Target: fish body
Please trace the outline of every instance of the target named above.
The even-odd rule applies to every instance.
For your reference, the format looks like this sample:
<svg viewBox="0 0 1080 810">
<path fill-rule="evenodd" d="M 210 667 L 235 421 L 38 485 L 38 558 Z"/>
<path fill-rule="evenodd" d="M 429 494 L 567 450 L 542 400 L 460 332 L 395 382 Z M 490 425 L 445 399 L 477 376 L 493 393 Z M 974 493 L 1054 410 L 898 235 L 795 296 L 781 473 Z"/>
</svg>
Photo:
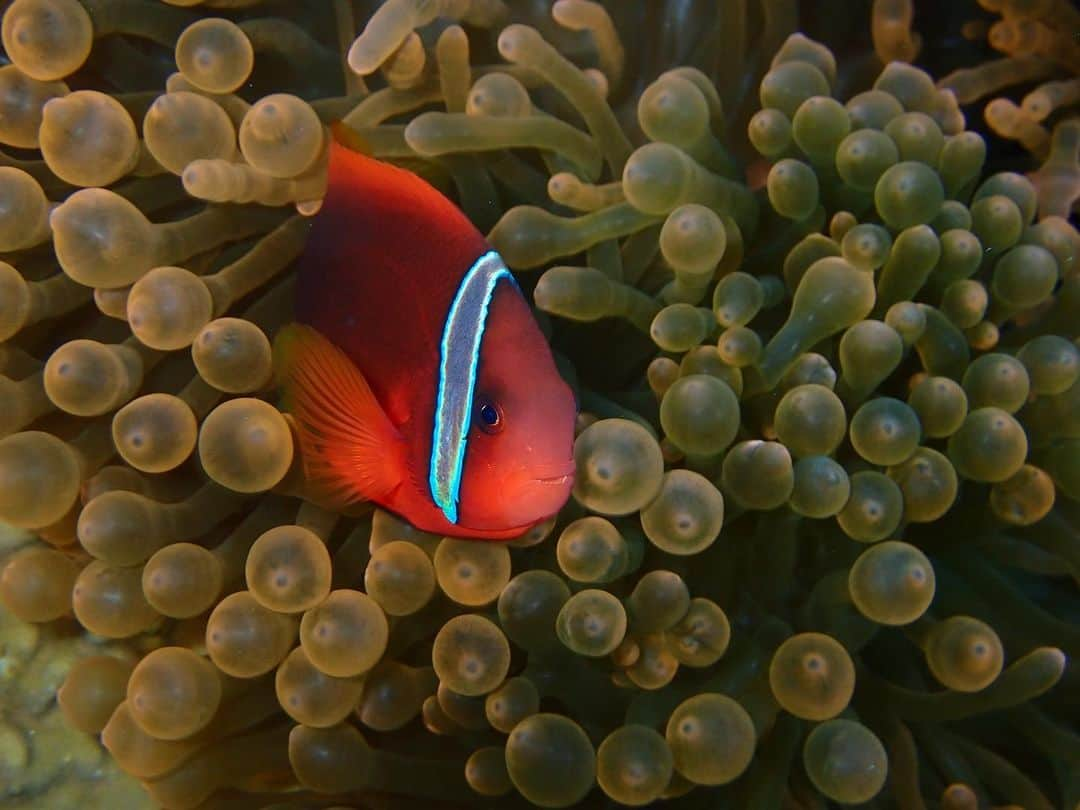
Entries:
<svg viewBox="0 0 1080 810">
<path fill-rule="evenodd" d="M 560 509 L 573 482 L 572 439 L 576 410 L 572 392 L 558 374 L 551 352 L 524 298 L 502 260 L 459 209 L 415 174 L 335 144 L 331 146 L 327 195 L 312 225 L 300 266 L 296 299 L 296 324 L 286 328 L 279 342 L 279 373 L 296 422 L 306 475 L 327 499 L 341 504 L 369 499 L 397 513 L 419 529 L 446 535 L 496 539 L 515 537 Z"/>
</svg>

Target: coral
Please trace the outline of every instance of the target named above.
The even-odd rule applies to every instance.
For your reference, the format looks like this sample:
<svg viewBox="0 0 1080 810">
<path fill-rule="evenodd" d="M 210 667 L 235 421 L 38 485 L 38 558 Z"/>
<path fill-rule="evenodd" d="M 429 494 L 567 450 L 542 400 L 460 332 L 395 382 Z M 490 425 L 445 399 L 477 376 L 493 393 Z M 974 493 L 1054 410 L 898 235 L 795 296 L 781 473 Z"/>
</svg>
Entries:
<svg viewBox="0 0 1080 810">
<path fill-rule="evenodd" d="M 104 726 L 114 706 L 100 706 L 120 698 L 138 652 L 123 645 L 72 633 L 59 618 L 70 611 L 70 593 L 77 567 L 67 556 L 39 544 L 30 532 L 0 525 L 0 552 L 7 558 L 0 584 L 4 607 L 0 609 L 0 775 L 3 785 L 0 800 L 4 807 L 67 810 L 86 806 L 148 808 L 153 806 L 135 781 L 122 772 L 92 736 Z"/>
<path fill-rule="evenodd" d="M 249 0 L 12 0 L 3 14 L 0 113 L 0 801 L 13 807 L 277 808 L 669 805 L 675 807 L 1073 807 L 1080 799 L 1077 717 L 1080 407 L 1078 172 L 1077 12 L 1065 0 L 984 0 L 958 9 L 965 35 L 1006 54 L 934 79 L 914 61 L 940 59 L 941 41 L 910 0 L 875 0 L 846 30 L 822 4 L 459 0 L 280 4 Z M 417 172 L 456 201 L 513 269 L 578 400 L 573 495 L 561 512 L 505 544 L 435 537 L 365 503 L 334 511 L 316 500 L 296 450 L 296 428 L 273 380 L 272 338 L 292 317 L 295 263 L 325 191 L 331 137 Z"/>
</svg>

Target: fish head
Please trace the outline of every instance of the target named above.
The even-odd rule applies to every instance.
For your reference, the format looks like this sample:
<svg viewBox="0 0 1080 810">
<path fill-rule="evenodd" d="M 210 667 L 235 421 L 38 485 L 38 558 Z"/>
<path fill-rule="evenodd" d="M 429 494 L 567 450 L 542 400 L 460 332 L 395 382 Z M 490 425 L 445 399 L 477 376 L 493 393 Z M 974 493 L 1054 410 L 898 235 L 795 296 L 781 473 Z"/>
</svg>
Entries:
<svg viewBox="0 0 1080 810">
<path fill-rule="evenodd" d="M 573 392 L 558 372 L 550 349 L 523 296 L 512 285 L 500 285 L 493 298 L 481 349 L 460 495 L 458 523 L 462 528 L 488 530 L 530 526 L 556 513 L 567 501 L 574 480 L 573 437 L 577 409 Z"/>
</svg>

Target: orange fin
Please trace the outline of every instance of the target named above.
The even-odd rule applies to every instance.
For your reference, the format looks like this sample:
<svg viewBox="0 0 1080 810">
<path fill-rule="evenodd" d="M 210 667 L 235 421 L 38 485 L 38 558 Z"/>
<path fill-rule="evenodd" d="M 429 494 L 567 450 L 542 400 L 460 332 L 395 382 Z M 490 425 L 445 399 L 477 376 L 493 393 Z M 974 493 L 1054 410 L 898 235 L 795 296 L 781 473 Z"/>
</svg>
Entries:
<svg viewBox="0 0 1080 810">
<path fill-rule="evenodd" d="M 275 377 L 285 396 L 285 409 L 292 413 L 296 423 L 305 475 L 320 498 L 328 504 L 344 505 L 361 500 L 378 500 L 396 488 L 404 478 L 406 460 L 404 439 L 386 415 L 360 371 L 342 351 L 313 328 L 295 323 L 287 326 L 276 336 L 274 345 Z"/>
<path fill-rule="evenodd" d="M 752 191 L 757 191 L 766 187 L 768 175 L 772 167 L 772 163 L 768 160 L 764 159 L 760 159 L 752 162 L 746 167 L 746 183 Z"/>
</svg>

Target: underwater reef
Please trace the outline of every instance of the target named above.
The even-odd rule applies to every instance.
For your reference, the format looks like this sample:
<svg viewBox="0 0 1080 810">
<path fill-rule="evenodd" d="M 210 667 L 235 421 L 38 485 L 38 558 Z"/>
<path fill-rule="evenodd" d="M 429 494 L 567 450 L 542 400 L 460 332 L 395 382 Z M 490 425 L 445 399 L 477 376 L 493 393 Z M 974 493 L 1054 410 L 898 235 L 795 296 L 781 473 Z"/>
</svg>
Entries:
<svg viewBox="0 0 1080 810">
<path fill-rule="evenodd" d="M 0 806 L 16 808 L 482 808 L 659 806 L 677 808 L 1070 809 L 1080 807 L 1080 251 L 1080 11 L 1068 0 L 797 2 L 793 0 L 318 0 L 11 0 L 3 10 L 0 79 Z M 573 496 L 558 515 L 508 543 L 434 537 L 367 503 L 332 512 L 314 498 L 274 376 L 273 338 L 292 318 L 296 260 L 325 191 L 331 124 L 363 150 L 418 173 L 456 202 L 502 255 L 530 301 L 578 402 Z"/>
</svg>

